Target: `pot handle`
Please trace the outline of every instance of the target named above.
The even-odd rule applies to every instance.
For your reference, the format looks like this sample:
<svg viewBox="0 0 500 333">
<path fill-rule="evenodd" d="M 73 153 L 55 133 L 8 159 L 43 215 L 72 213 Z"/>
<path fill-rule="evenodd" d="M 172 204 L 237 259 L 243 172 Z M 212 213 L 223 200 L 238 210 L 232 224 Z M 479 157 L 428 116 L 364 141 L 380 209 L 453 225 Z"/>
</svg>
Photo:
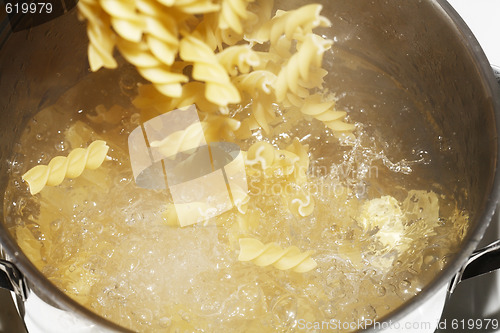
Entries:
<svg viewBox="0 0 500 333">
<path fill-rule="evenodd" d="M 14 292 L 22 301 L 26 301 L 29 294 L 29 289 L 23 274 L 20 271 L 14 264 L 8 261 L 0 259 L 0 287 Z"/>
<path fill-rule="evenodd" d="M 496 79 L 499 85 L 500 85 L 500 67 L 493 65 L 492 66 L 493 72 Z"/>
<path fill-rule="evenodd" d="M 461 281 L 488 273 L 500 268 L 500 239 L 483 248 L 475 251 L 468 260 L 454 276 L 449 286 L 448 290 L 451 294 L 455 290 L 457 286 Z"/>
</svg>

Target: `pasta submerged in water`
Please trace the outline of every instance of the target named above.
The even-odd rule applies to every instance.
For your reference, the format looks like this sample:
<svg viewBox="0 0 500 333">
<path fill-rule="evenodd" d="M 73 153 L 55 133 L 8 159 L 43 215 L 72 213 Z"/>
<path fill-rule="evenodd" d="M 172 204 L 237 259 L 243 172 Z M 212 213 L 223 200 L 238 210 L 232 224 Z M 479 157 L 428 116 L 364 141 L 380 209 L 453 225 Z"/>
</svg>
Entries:
<svg viewBox="0 0 500 333">
<path fill-rule="evenodd" d="M 315 33 L 315 28 L 331 26 L 329 20 L 321 15 L 321 5 L 309 4 L 293 10 L 272 12 L 272 0 L 196 0 L 79 0 L 79 15 L 87 21 L 88 55 L 91 70 L 120 67 L 113 56 L 115 47 L 149 84 L 139 84 L 122 104 L 108 107 L 100 104 L 87 108 L 84 115 L 59 110 L 57 105 L 40 111 L 21 143 L 26 152 L 12 175 L 11 193 L 5 197 L 14 224 L 11 230 L 36 267 L 68 295 L 100 315 L 133 330 L 150 332 L 177 331 L 296 331 L 298 320 L 353 322 L 380 318 L 414 295 L 443 267 L 443 260 L 461 239 L 467 215 L 432 191 L 401 188 L 398 177 L 384 179 L 385 186 L 397 190 L 388 195 L 357 193 L 354 185 L 330 169 L 316 173 L 318 166 L 335 164 L 346 174 L 359 165 L 361 176 L 375 162 L 386 165 L 375 146 L 359 152 L 365 144 L 353 124 L 346 121 L 347 112 L 336 109 L 336 100 L 322 85 L 327 72 L 322 66 L 324 54 L 332 47 L 333 41 Z M 158 116 L 195 104 L 199 122 L 150 141 L 147 145 L 167 160 L 207 143 L 230 142 L 238 145 L 248 189 L 230 182 L 232 209 L 213 215 L 213 198 L 201 195 L 189 203 L 174 203 L 168 190 L 140 188 L 133 180 L 127 138 L 137 127 L 146 132 L 146 123 Z M 73 96 L 100 87 L 91 81 L 72 92 Z M 39 142 L 35 133 L 52 133 L 55 141 Z M 182 227 L 181 216 L 194 220 L 206 216 L 200 223 Z M 30 196 L 18 179 L 22 176 L 35 196 Z M 225 180 L 237 178 L 227 167 L 223 175 Z M 46 159 L 71 148 L 69 156 Z M 440 253 L 431 245 L 435 243 L 444 244 Z M 235 154 L 226 152 L 224 156 L 235 161 Z M 40 161 L 48 163 L 25 171 Z M 344 152 L 335 158 L 335 150 Z"/>
</svg>

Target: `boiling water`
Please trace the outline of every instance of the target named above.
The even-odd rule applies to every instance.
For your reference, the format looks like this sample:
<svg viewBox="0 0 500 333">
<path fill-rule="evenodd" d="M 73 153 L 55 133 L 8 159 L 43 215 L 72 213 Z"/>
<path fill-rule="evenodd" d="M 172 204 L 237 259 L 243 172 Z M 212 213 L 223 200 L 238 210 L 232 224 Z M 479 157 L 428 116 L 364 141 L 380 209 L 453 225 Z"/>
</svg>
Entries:
<svg viewBox="0 0 500 333">
<path fill-rule="evenodd" d="M 275 133 L 266 136 L 258 130 L 250 140 L 238 142 L 243 150 L 257 138 L 266 140 L 283 149 L 294 137 L 309 145 L 311 162 L 309 188 L 316 202 L 314 214 L 304 218 L 294 217 L 281 203 L 279 194 L 259 193 L 249 208 L 261 222 L 244 234 L 236 232 L 237 211 L 233 210 L 218 216 L 214 224 L 183 227 L 170 226 L 164 215 L 168 201 L 165 191 L 144 189 L 137 186 L 132 176 L 127 145 L 128 134 L 138 126 L 138 111 L 131 106 L 130 99 L 136 94 L 133 74 L 126 70 L 95 73 L 70 90 L 54 105 L 43 110 L 30 121 L 16 149 L 11 168 L 11 179 L 4 203 L 8 226 L 24 251 L 45 276 L 71 297 L 98 314 L 130 329 L 151 332 L 177 329 L 181 332 L 251 331 L 296 331 L 309 322 L 337 322 L 346 327 L 359 321 L 379 319 L 419 292 L 443 267 L 457 249 L 465 232 L 467 218 L 441 186 L 431 184 L 428 188 L 416 187 L 414 169 L 432 162 L 431 157 L 422 152 L 399 159 L 389 158 L 388 145 L 359 123 L 353 137 L 340 139 L 325 130 L 321 123 L 291 120 L 277 125 Z M 71 149 L 86 146 L 95 139 L 105 139 L 110 146 L 109 157 L 98 170 L 84 172 L 79 178 L 64 181 L 59 187 L 46 187 L 39 195 L 31 196 L 20 175 L 39 163 L 46 164 L 55 156 L 68 154 Z M 304 251 L 313 249 L 318 268 L 301 274 L 239 261 L 237 239 L 242 236 L 256 237 L 264 242 L 276 242 L 283 247 L 294 245 Z M 116 104 L 121 106 L 120 116 L 109 124 L 89 120 L 100 103 L 108 108 Z M 382 219 L 385 214 L 395 230 L 385 230 L 382 224 L 367 229 L 366 224 Z M 392 231 L 401 237 L 398 246 L 391 246 L 383 236 L 384 231 L 390 239 Z M 114 81 L 120 81 L 119 90 L 115 90 Z"/>
</svg>

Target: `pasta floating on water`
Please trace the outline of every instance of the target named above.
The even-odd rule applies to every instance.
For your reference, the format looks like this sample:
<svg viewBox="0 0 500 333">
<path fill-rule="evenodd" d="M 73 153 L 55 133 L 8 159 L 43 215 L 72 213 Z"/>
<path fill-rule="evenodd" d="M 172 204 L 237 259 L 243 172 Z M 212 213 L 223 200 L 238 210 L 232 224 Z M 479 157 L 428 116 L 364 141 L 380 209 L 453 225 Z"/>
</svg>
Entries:
<svg viewBox="0 0 500 333">
<path fill-rule="evenodd" d="M 308 272 L 316 267 L 317 263 L 310 257 L 313 251 L 309 251 L 301 252 L 296 246 L 291 246 L 285 249 L 281 248 L 278 244 L 272 243 L 264 244 L 258 240 L 253 238 L 239 238 L 240 251 L 238 259 L 240 261 L 250 261 L 257 265 L 262 267 L 271 265 L 280 270 L 291 270 L 300 273 Z"/>
<path fill-rule="evenodd" d="M 298 190 L 300 191 L 295 191 L 291 193 L 287 193 L 287 191 L 285 191 L 284 195 L 291 213 L 298 217 L 303 217 L 311 215 L 313 212 L 315 203 L 313 198 L 311 194 L 307 191 L 303 190 Z"/>
<path fill-rule="evenodd" d="M 98 140 L 91 143 L 86 149 L 82 148 L 77 148 L 71 151 L 67 157 L 63 156 L 58 156 L 53 158 L 48 165 L 39 165 L 34 167 L 28 171 L 22 176 L 23 180 L 27 182 L 29 186 L 30 192 L 33 195 L 41 191 L 46 186 L 56 186 L 62 183 L 65 178 L 75 178 L 81 175 L 85 168 L 92 170 L 96 169 L 103 163 L 109 148 L 104 141 Z"/>
<path fill-rule="evenodd" d="M 294 172 L 294 178 L 295 182 L 299 185 L 304 185 L 307 181 L 307 174 L 309 167 L 308 145 L 302 145 L 296 137 L 291 144 L 286 148 L 286 150 L 297 155 L 298 159 L 295 164 L 296 166 Z"/>
<path fill-rule="evenodd" d="M 250 166 L 257 166 L 263 170 L 265 177 L 284 176 L 291 175 L 295 169 L 295 163 L 299 161 L 299 157 L 293 153 L 286 150 L 276 150 L 271 144 L 261 141 L 252 145 L 247 152 L 247 159 L 245 163 Z"/>
<path fill-rule="evenodd" d="M 111 108 L 107 109 L 104 105 L 100 104 L 95 108 L 96 116 L 87 114 L 86 117 L 90 120 L 95 123 L 104 123 L 116 125 L 122 120 L 125 113 L 124 108 L 118 105 L 113 105 Z"/>
</svg>

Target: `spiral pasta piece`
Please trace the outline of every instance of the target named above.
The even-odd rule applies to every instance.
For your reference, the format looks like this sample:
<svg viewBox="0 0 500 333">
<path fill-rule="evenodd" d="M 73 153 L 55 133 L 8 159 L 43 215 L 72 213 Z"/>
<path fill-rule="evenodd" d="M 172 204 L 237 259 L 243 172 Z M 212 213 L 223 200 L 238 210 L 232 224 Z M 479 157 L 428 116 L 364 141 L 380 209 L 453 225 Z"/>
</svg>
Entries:
<svg viewBox="0 0 500 333">
<path fill-rule="evenodd" d="M 343 120 L 347 114 L 346 112 L 342 111 L 335 111 L 335 101 L 329 101 L 323 102 L 321 96 L 317 95 L 313 95 L 305 100 L 303 105 L 300 110 L 303 114 L 319 120 L 323 122 L 326 126 L 332 130 L 338 132 L 347 131 L 351 131 L 355 128 L 353 124 L 345 123 Z"/>
<path fill-rule="evenodd" d="M 203 41 L 213 50 L 223 50 L 223 44 L 230 46 L 236 45 L 237 43 L 241 41 L 241 36 L 235 33 L 230 29 L 221 29 L 219 26 L 219 17 L 218 13 L 210 13 L 204 15 L 202 20 L 196 27 L 192 33 L 194 36 Z"/>
<path fill-rule="evenodd" d="M 154 56 L 149 47 L 145 41 L 138 43 L 129 42 L 121 39 L 117 44 L 118 48 L 127 61 L 135 65 L 139 73 L 146 79 L 153 83 L 156 89 L 166 96 L 175 97 L 180 97 L 182 94 L 182 83 L 188 82 L 188 77 L 180 73 L 173 72 L 171 67 L 163 63 Z"/>
<path fill-rule="evenodd" d="M 175 13 L 168 14 L 155 0 L 141 0 L 136 2 L 137 8 L 142 15 L 144 22 L 144 38 L 152 54 L 159 60 L 167 65 L 171 65 L 174 63 L 176 55 L 178 51 L 179 41 L 178 23 L 172 15 Z"/>
<path fill-rule="evenodd" d="M 195 79 L 206 83 L 205 95 L 208 101 L 220 106 L 226 106 L 233 103 L 238 103 L 240 100 L 239 92 L 231 82 L 227 73 L 222 65 L 218 62 L 217 58 L 209 46 L 199 39 L 189 34 L 180 41 L 180 57 L 185 61 L 193 62 L 193 68 L 192 75 Z"/>
<path fill-rule="evenodd" d="M 176 131 L 161 140 L 153 141 L 150 144 L 151 147 L 156 148 L 162 155 L 166 157 L 175 156 L 177 153 L 190 150 L 199 147 L 201 143 L 205 141 L 205 139 L 202 126 L 199 122 L 195 122 L 183 130 Z"/>
<path fill-rule="evenodd" d="M 298 156 L 296 163 L 295 161 L 294 178 L 295 182 L 299 185 L 306 183 L 307 179 L 307 175 L 309 167 L 308 145 L 302 145 L 296 137 L 291 144 L 285 148 L 286 150 Z"/>
<path fill-rule="evenodd" d="M 219 18 L 219 27 L 222 29 L 233 29 L 236 33 L 242 35 L 243 31 L 242 21 L 248 18 L 248 13 L 246 8 L 249 1 L 250 2 L 254 0 L 221 0 L 221 10 Z"/>
<path fill-rule="evenodd" d="M 217 58 L 231 76 L 235 76 L 239 73 L 249 73 L 252 67 L 260 65 L 260 59 L 255 51 L 251 49 L 250 45 L 235 45 L 227 48 L 217 54 Z"/>
<path fill-rule="evenodd" d="M 250 73 L 240 75 L 233 80 L 235 84 L 240 90 L 245 92 L 251 95 L 255 90 L 260 91 L 266 94 L 272 94 L 274 90 L 274 86 L 277 78 L 275 74 L 270 71 L 266 70 L 255 70 Z"/>
<path fill-rule="evenodd" d="M 219 115 L 206 114 L 202 121 L 193 123 L 183 130 L 176 131 L 161 140 L 151 141 L 150 146 L 157 149 L 164 157 L 173 156 L 180 152 L 187 151 L 195 149 L 208 142 L 215 142 L 223 140 L 230 141 L 234 135 L 234 131 L 239 130 L 240 122 L 234 119 L 225 116 Z"/>
<path fill-rule="evenodd" d="M 207 142 L 228 141 L 234 141 L 235 134 L 240 128 L 241 122 L 233 118 L 224 115 L 210 114 L 205 114 L 201 121 L 201 125 L 203 129 L 205 137 Z"/>
<path fill-rule="evenodd" d="M 322 67 L 321 64 L 324 52 L 331 47 L 331 41 L 325 39 L 320 36 L 313 34 L 308 34 L 298 50 L 288 61 L 286 65 L 282 68 L 277 77 L 275 92 L 278 101 L 284 101 L 288 91 L 300 97 L 306 97 L 310 94 L 307 88 L 311 88 L 311 84 L 306 84 L 309 82 L 311 69 Z M 305 82 L 307 87 L 306 89 L 301 82 Z M 316 87 L 321 89 L 321 86 Z"/>
<path fill-rule="evenodd" d="M 145 27 L 145 23 L 141 16 L 137 13 L 135 1 L 131 0 L 122 0 L 118 1 L 114 0 L 99 0 L 99 2 L 104 11 L 109 15 L 111 24 L 115 32 L 123 39 L 133 42 L 138 42 L 142 39 L 142 35 Z"/>
<path fill-rule="evenodd" d="M 96 169 L 103 163 L 109 148 L 104 141 L 98 140 L 91 143 L 86 149 L 82 148 L 77 148 L 71 151 L 67 157 L 63 156 L 58 156 L 52 159 L 48 165 L 38 165 L 27 171 L 21 178 L 28 183 L 31 195 L 37 194 L 46 186 L 56 186 L 62 183 L 65 178 L 75 178 L 81 175 L 85 168 L 92 170 Z"/>
<path fill-rule="evenodd" d="M 89 38 L 88 53 L 89 64 L 92 71 L 96 71 L 102 67 L 109 68 L 117 68 L 117 63 L 113 56 L 113 51 L 115 44 L 113 37 L 113 32 L 110 27 L 109 17 L 104 13 L 97 0 L 83 0 L 78 2 L 77 6 L 81 17 L 88 20 L 87 29 L 87 34 Z"/>
<path fill-rule="evenodd" d="M 214 4 L 211 0 L 157 0 L 168 7 L 173 7 L 185 13 L 192 14 L 202 14 L 217 11 L 221 8 L 218 4 Z"/>
<path fill-rule="evenodd" d="M 199 111 L 212 114 L 216 113 L 220 108 L 216 105 L 208 101 L 205 97 L 205 83 L 193 81 L 185 84 L 182 88 L 182 93 L 180 97 L 176 98 L 167 97 L 159 92 L 152 84 L 139 85 L 137 97 L 132 101 L 133 105 L 141 110 L 141 117 L 144 122 L 154 117 L 169 111 L 195 104 Z"/>
<path fill-rule="evenodd" d="M 104 105 L 100 104 L 95 109 L 96 115 L 91 115 L 87 114 L 86 117 L 91 121 L 95 123 L 101 123 L 99 124 L 106 123 L 116 125 L 122 120 L 126 110 L 121 106 L 116 104 L 111 107 L 108 110 Z"/>
<path fill-rule="evenodd" d="M 307 272 L 315 268 L 317 264 L 314 259 L 311 258 L 313 251 L 309 251 L 301 252 L 296 246 L 291 246 L 285 249 L 281 248 L 278 244 L 272 243 L 264 244 L 258 240 L 253 238 L 239 238 L 240 251 L 238 259 L 240 261 L 250 261 L 259 266 L 263 267 L 271 265 L 280 270 L 291 270 L 295 272 L 302 273 Z"/>
<path fill-rule="evenodd" d="M 296 193 L 285 193 L 286 198 L 290 212 L 294 215 L 298 217 L 305 217 L 310 215 L 314 212 L 315 203 L 314 199 L 309 192 L 303 190 Z"/>
<path fill-rule="evenodd" d="M 298 155 L 286 150 L 276 150 L 271 144 L 264 141 L 260 141 L 253 144 L 248 150 L 245 163 L 249 166 L 259 166 L 264 172 L 264 176 L 270 177 L 273 176 L 285 176 L 290 175 L 294 172 L 295 164 L 299 159 Z"/>
<path fill-rule="evenodd" d="M 288 39 L 300 39 L 307 34 L 312 32 L 313 29 L 317 27 L 327 27 L 331 26 L 330 20 L 320 15 L 323 6 L 319 4 L 309 4 L 294 10 L 288 11 L 278 10 L 273 18 L 269 21 L 262 25 L 262 27 L 252 35 L 251 39 L 261 43 L 269 41 L 274 45 L 283 34 Z"/>
<path fill-rule="evenodd" d="M 254 0 L 248 4 L 247 9 L 247 14 L 248 16 L 245 22 L 244 32 L 243 39 L 251 43 L 260 42 L 254 38 L 254 34 L 261 30 L 262 26 L 272 18 L 272 13 L 274 5 L 274 0 Z"/>
<path fill-rule="evenodd" d="M 269 124 L 276 116 L 273 105 L 276 100 L 273 87 L 276 80 L 276 75 L 268 70 L 255 70 L 247 74 L 243 74 L 235 77 L 233 81 L 238 89 L 249 96 L 252 102 L 252 112 L 250 117 L 255 124 L 251 126 L 253 129 L 258 126 L 262 127 L 267 134 L 270 131 Z"/>
<path fill-rule="evenodd" d="M 127 0 L 85 0 L 79 7 L 81 15 L 88 20 L 88 33 L 90 41 L 89 48 L 89 60 L 92 70 L 96 71 L 101 67 L 115 68 L 116 62 L 111 55 L 115 44 L 127 61 L 136 66 L 140 74 L 146 79 L 152 82 L 159 91 L 166 96 L 179 97 L 182 92 L 181 84 L 187 82 L 188 78 L 180 72 L 176 72 L 171 66 L 174 62 L 178 51 L 179 42 L 178 31 L 179 22 L 168 13 L 176 13 L 176 10 L 168 10 L 156 1 L 150 0 L 141 0 L 137 1 Z"/>
</svg>

